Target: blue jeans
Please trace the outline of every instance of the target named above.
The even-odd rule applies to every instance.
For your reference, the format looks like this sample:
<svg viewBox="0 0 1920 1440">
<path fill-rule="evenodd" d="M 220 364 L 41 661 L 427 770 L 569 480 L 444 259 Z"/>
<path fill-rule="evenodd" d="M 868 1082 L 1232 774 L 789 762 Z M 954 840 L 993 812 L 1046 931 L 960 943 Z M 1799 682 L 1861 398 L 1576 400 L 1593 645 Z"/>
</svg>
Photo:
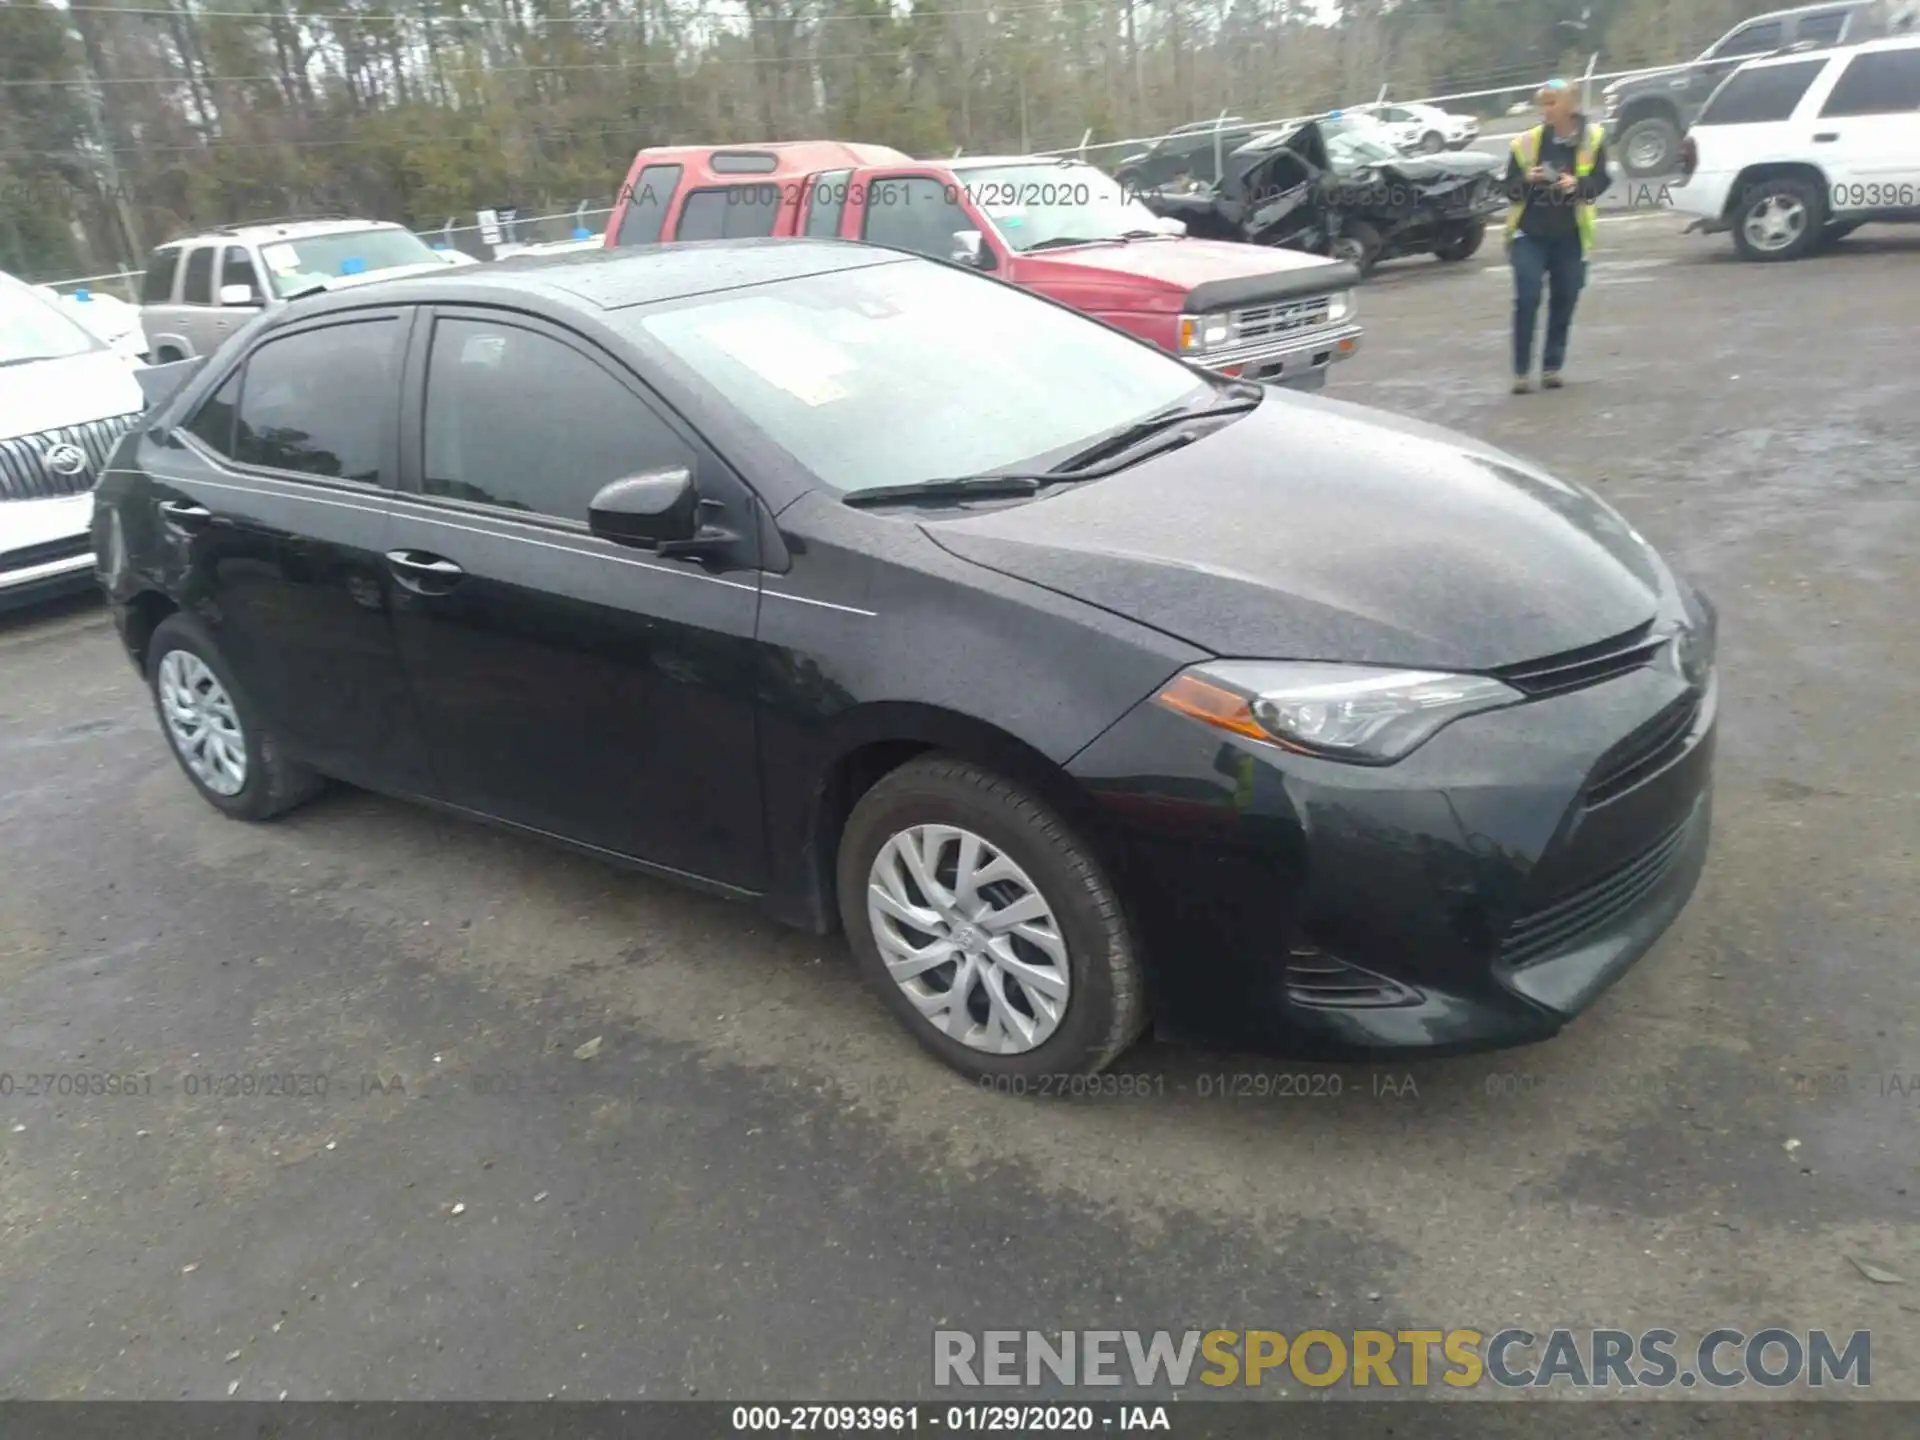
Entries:
<svg viewBox="0 0 1920 1440">
<path fill-rule="evenodd" d="M 1522 377 L 1530 372 L 1535 326 L 1543 290 L 1548 294 L 1548 313 L 1542 359 L 1542 370 L 1553 373 L 1562 367 L 1577 297 L 1585 281 L 1586 263 L 1577 236 L 1547 239 L 1521 234 L 1514 237 L 1510 253 L 1515 289 L 1513 320 L 1513 374 Z"/>
</svg>

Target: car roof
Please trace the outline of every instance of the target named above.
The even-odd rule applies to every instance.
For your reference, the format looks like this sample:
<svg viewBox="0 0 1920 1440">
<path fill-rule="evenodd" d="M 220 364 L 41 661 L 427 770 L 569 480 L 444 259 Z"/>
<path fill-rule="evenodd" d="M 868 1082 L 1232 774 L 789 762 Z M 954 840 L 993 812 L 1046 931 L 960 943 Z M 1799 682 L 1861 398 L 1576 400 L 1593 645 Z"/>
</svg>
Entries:
<svg viewBox="0 0 1920 1440">
<path fill-rule="evenodd" d="M 1809 49 L 1786 49 L 1747 61 L 1738 69 L 1750 70 L 1812 60 L 1826 61 L 1836 57 L 1849 57 L 1864 53 L 1908 49 L 1920 46 L 1920 33 L 1882 37 L 1862 42 Z"/>
<path fill-rule="evenodd" d="M 913 261 L 917 258 L 900 252 L 835 240 L 753 238 L 672 243 L 561 254 L 514 255 L 490 264 L 394 278 L 375 285 L 323 292 L 297 299 L 284 311 L 285 323 L 337 309 L 403 304 L 499 304 L 512 298 L 540 300 L 551 309 L 599 313 L 685 297 L 879 265 Z"/>
<path fill-rule="evenodd" d="M 405 228 L 393 222 L 343 217 L 322 219 L 265 221 L 216 227 L 169 240 L 157 248 L 162 249 L 209 241 L 235 241 L 239 242 L 301 239 L 321 235 L 364 232 L 370 230 L 397 230 Z"/>
<path fill-rule="evenodd" d="M 957 172 L 965 170 L 999 167 L 1028 166 L 1061 166 L 1091 163 L 1080 160 L 1077 156 L 1048 156 L 1028 154 L 967 156 L 944 160 L 917 162 L 938 165 Z"/>
</svg>

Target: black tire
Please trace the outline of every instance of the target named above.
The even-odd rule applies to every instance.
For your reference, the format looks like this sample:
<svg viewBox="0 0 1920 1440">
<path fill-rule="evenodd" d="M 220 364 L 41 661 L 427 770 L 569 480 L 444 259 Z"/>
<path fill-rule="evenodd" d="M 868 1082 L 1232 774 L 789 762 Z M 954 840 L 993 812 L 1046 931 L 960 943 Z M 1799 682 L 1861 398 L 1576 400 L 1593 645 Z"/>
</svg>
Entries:
<svg viewBox="0 0 1920 1440">
<path fill-rule="evenodd" d="M 1662 176 L 1673 172 L 1678 162 L 1682 137 L 1680 128 L 1667 116 L 1651 115 L 1633 121 L 1622 130 L 1617 147 L 1610 145 L 1608 149 L 1616 151 L 1627 174 L 1635 178 Z"/>
<path fill-rule="evenodd" d="M 1354 221 L 1344 226 L 1341 238 L 1332 245 L 1333 258 L 1345 259 L 1352 263 L 1363 278 L 1371 274 L 1379 262 L 1382 250 L 1382 240 L 1376 229 L 1366 222 Z"/>
<path fill-rule="evenodd" d="M 1487 228 L 1485 221 L 1472 221 L 1449 235 L 1432 253 L 1442 262 L 1455 263 L 1466 260 L 1478 252 L 1484 241 Z"/>
<path fill-rule="evenodd" d="M 1421 137 L 1418 148 L 1420 153 L 1429 155 L 1439 153 L 1446 148 L 1445 138 L 1440 132 L 1431 130 Z"/>
<path fill-rule="evenodd" d="M 147 647 L 147 680 L 164 739 L 185 775 L 208 803 L 232 818 L 251 821 L 266 820 L 304 803 L 324 788 L 325 780 L 311 769 L 287 757 L 277 741 L 258 720 L 258 712 L 212 639 L 196 621 L 180 613 L 163 620 L 153 633 Z M 161 668 L 168 654 L 181 650 L 199 659 L 227 693 L 238 724 L 246 760 L 244 784 L 231 796 L 214 791 L 190 766 L 168 720 L 160 686 Z"/>
<path fill-rule="evenodd" d="M 1825 214 L 1822 191 L 1817 184 L 1790 175 L 1763 180 L 1746 187 L 1731 214 L 1733 243 L 1742 260 L 1769 262 L 1798 260 L 1814 252 L 1822 242 Z M 1789 213 L 1797 212 L 1801 219 L 1791 239 L 1776 245 L 1759 245 L 1748 233 L 1749 222 L 1756 219 L 1757 213 L 1770 206 L 1785 207 Z"/>
<path fill-rule="evenodd" d="M 959 757 L 936 755 L 913 760 L 879 780 L 856 804 L 841 836 L 837 868 L 837 903 L 861 976 L 925 1048 L 953 1068 L 985 1085 L 1019 1085 L 1053 1075 L 1098 1073 L 1128 1048 L 1147 1025 L 1144 973 L 1126 914 L 1112 883 L 1095 855 L 1053 808 L 1007 778 Z M 1056 1029 L 1036 1047 L 1017 1054 L 994 1054 L 970 1046 L 938 1029 L 916 1007 L 886 968 L 867 911 L 868 878 L 883 846 L 909 826 L 951 824 L 977 835 L 1020 867 L 1052 911 L 1066 952 L 1069 992 Z"/>
</svg>

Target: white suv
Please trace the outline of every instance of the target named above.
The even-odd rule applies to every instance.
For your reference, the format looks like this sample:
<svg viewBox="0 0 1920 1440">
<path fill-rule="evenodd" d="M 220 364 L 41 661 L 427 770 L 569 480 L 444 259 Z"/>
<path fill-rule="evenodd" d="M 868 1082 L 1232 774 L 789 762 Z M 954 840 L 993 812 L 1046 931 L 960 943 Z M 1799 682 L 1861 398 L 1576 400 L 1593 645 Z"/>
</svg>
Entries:
<svg viewBox="0 0 1920 1440">
<path fill-rule="evenodd" d="M 1728 77 L 1709 99 L 1682 145 L 1682 181 L 1670 191 L 1675 207 L 1697 217 L 1688 230 L 1731 231 L 1739 255 L 1750 260 L 1797 260 L 1867 222 L 1920 222 L 1920 35 L 1908 34 L 1840 49 L 1786 53 L 1747 63 Z"/>
<path fill-rule="evenodd" d="M 1431 105 L 1416 103 L 1389 103 L 1368 108 L 1371 114 L 1394 131 L 1394 144 L 1404 152 L 1429 154 L 1465 148 L 1478 136 L 1479 122 L 1472 116 L 1452 113 Z"/>
</svg>

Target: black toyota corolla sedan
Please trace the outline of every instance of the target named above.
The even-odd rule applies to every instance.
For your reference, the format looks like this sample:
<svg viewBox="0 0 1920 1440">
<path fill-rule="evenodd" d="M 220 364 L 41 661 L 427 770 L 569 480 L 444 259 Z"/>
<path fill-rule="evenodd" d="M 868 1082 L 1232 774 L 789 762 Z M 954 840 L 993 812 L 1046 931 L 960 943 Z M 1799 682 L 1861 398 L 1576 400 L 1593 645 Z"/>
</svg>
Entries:
<svg viewBox="0 0 1920 1440">
<path fill-rule="evenodd" d="M 310 798 L 328 777 L 427 802 L 746 900 L 820 933 L 842 927 L 871 985 L 927 1048 L 970 1076 L 1014 1079 L 1102 1068 L 1146 1027 L 1314 1051 L 1463 1049 L 1553 1035 L 1657 940 L 1690 896 L 1707 848 L 1715 702 L 1713 609 L 1620 516 L 1585 490 L 1470 439 L 1341 402 L 1282 393 L 1208 374 L 1053 303 L 941 263 L 850 244 L 779 241 L 665 247 L 473 268 L 303 299 L 249 325 L 178 384 L 123 443 L 97 493 L 97 563 L 128 653 L 151 687 L 161 728 L 191 784 L 227 815 L 258 821 Z"/>
</svg>

